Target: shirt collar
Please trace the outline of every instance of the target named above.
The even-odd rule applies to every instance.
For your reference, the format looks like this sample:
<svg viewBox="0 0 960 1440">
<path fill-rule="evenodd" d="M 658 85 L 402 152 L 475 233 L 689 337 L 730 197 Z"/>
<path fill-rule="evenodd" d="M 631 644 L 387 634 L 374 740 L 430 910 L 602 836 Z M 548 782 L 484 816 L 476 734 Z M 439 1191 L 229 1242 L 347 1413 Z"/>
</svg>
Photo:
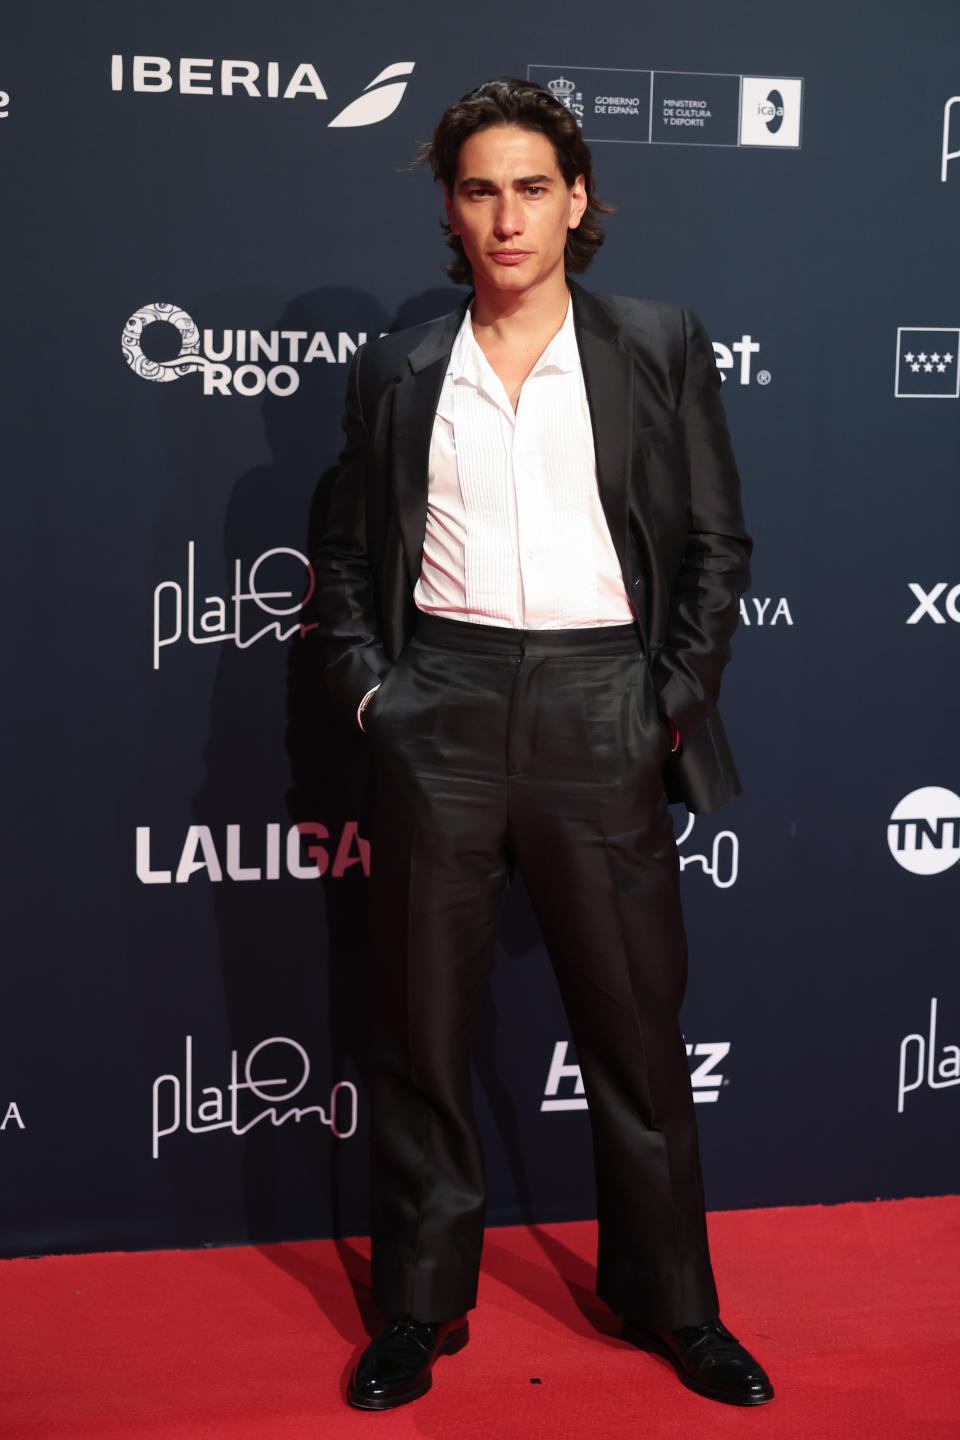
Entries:
<svg viewBox="0 0 960 1440">
<path fill-rule="evenodd" d="M 454 381 L 463 380 L 479 388 L 486 388 L 483 380 L 493 372 L 474 335 L 470 310 L 468 306 L 453 346 L 449 368 Z M 563 323 L 549 343 L 531 371 L 531 376 L 547 373 L 571 373 L 579 368 L 580 360 L 574 323 L 572 300 L 568 300 L 568 305 Z"/>
</svg>

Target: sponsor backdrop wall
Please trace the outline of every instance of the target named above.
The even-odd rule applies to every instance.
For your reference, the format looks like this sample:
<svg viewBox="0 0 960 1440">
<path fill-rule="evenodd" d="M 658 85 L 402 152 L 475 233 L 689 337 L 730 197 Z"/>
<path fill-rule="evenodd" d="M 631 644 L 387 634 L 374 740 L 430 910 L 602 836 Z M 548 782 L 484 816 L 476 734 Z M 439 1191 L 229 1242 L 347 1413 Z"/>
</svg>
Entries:
<svg viewBox="0 0 960 1440">
<path fill-rule="evenodd" d="M 957 1190 L 960 1105 L 960 986 L 955 935 L 960 868 L 958 436 L 960 126 L 960 15 L 950 2 L 608 4 L 508 4 L 333 7 L 306 0 L 64 4 L 7 0 L 0 51 L 0 163 L 3 173 L 2 392 L 6 607 L 5 961 L 0 999 L 0 1244 L 4 1254 L 262 1240 L 365 1230 L 367 1108 L 361 1080 L 368 970 L 369 833 L 364 738 L 332 717 L 320 696 L 309 608 L 311 530 L 323 524 L 324 477 L 337 455 L 346 364 L 364 338 L 445 312 L 460 298 L 442 274 L 441 201 L 428 174 L 404 169 L 446 104 L 492 73 L 529 74 L 554 89 L 593 141 L 600 192 L 618 206 L 587 286 L 693 305 L 713 337 L 757 555 L 723 703 L 746 794 L 714 817 L 675 816 L 693 961 L 685 1025 L 711 1207 L 777 1205 Z M 593 1205 L 588 1122 L 568 1029 L 526 896 L 512 890 L 476 1054 L 476 1091 L 488 1147 L 491 1222 L 590 1216 Z"/>
</svg>

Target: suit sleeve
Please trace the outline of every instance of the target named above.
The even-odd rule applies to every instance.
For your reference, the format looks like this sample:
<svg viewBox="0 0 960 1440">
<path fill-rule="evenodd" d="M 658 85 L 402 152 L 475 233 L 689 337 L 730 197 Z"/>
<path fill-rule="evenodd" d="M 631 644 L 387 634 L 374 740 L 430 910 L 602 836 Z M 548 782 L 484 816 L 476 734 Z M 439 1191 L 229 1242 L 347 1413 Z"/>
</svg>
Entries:
<svg viewBox="0 0 960 1440">
<path fill-rule="evenodd" d="M 383 649 L 377 619 L 374 579 L 368 555 L 366 513 L 369 439 L 361 402 L 360 371 L 363 349 L 357 349 L 348 374 L 343 421 L 345 443 L 329 483 L 320 533 L 311 557 L 315 578 L 313 606 L 323 658 L 324 678 L 330 692 L 345 711 L 354 713 L 364 694 L 377 685 L 390 666 Z"/>
<path fill-rule="evenodd" d="M 745 530 L 741 506 L 740 483 L 720 395 L 721 380 L 710 341 L 701 323 L 692 310 L 682 310 L 685 346 L 684 379 L 679 408 L 686 438 L 689 481 L 688 527 L 685 547 L 673 589 L 665 642 L 654 656 L 654 677 L 663 713 L 678 727 L 682 742 L 691 739 L 705 723 L 718 698 L 722 672 L 730 657 L 730 640 L 738 624 L 740 595 L 749 588 L 752 540 Z"/>
</svg>

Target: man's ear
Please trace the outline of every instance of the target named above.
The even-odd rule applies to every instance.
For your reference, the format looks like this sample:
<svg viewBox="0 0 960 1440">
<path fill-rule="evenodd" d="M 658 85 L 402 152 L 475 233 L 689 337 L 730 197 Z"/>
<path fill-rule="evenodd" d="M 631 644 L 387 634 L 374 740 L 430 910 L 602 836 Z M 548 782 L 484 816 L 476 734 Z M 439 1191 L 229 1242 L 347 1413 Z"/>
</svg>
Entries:
<svg viewBox="0 0 960 1440">
<path fill-rule="evenodd" d="M 587 198 L 584 177 L 581 173 L 576 178 L 570 190 L 571 211 L 568 223 L 568 228 L 574 229 L 578 227 L 587 206 Z"/>
</svg>

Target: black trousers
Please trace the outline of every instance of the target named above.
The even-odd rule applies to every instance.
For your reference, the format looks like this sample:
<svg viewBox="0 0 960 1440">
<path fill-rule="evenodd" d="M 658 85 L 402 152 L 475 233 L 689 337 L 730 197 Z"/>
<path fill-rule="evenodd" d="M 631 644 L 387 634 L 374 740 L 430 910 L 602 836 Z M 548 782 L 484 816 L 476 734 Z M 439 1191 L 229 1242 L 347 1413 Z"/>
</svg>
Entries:
<svg viewBox="0 0 960 1440">
<path fill-rule="evenodd" d="M 523 876 L 560 988 L 583 1077 L 592 1128 L 598 1198 L 598 1293 L 616 1312 L 668 1327 L 701 1323 L 718 1312 L 708 1250 L 695 1118 L 687 1059 L 678 1020 L 686 979 L 686 943 L 679 896 L 679 862 L 661 777 L 670 742 L 634 626 L 524 632 L 421 615 L 414 636 L 368 705 L 364 718 L 376 769 L 373 866 L 379 1029 L 373 1075 L 372 1245 L 374 1299 L 383 1313 L 433 1321 L 454 1318 L 475 1304 L 485 1209 L 484 1163 L 473 1111 L 470 1049 L 482 992 L 491 968 L 499 917 L 512 863 Z"/>
</svg>

